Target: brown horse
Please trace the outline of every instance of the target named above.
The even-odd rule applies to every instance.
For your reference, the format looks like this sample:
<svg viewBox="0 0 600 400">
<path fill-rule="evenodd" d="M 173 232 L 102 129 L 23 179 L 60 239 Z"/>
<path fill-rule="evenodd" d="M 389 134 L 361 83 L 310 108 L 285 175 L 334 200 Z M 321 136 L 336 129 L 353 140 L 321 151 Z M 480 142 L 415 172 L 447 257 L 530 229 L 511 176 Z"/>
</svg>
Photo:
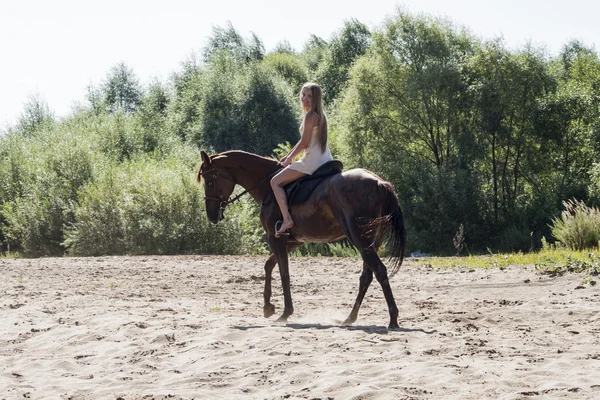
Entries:
<svg viewBox="0 0 600 400">
<path fill-rule="evenodd" d="M 280 272 L 284 297 L 284 311 L 278 321 L 286 321 L 293 312 L 287 254 L 306 242 L 334 242 L 347 238 L 359 251 L 363 259 L 363 266 L 358 293 L 354 306 L 344 324 L 349 325 L 356 321 L 361 304 L 374 275 L 382 287 L 390 314 L 389 329 L 398 328 L 398 312 L 388 279 L 387 268 L 376 254 L 387 234 L 391 234 L 391 258 L 393 266 L 392 275 L 397 271 L 403 261 L 406 236 L 402 212 L 392 185 L 365 169 L 354 169 L 329 177 L 317 187 L 306 202 L 292 206 L 290 210 L 295 223 L 288 236 L 275 237 L 275 222 L 281 219 L 281 214 L 270 187 L 270 179 L 282 166 L 279 161 L 240 151 L 229 151 L 209 156 L 202 150 L 202 161 L 197 178 L 199 184 L 203 177 L 207 218 L 215 224 L 224 218 L 223 211 L 228 204 L 237 199 L 228 200 L 236 185 L 240 185 L 261 205 L 260 218 L 262 225 L 268 236 L 268 241 L 272 254 L 265 264 L 264 317 L 269 317 L 275 313 L 275 306 L 270 303 L 272 270 L 278 263 Z"/>
</svg>

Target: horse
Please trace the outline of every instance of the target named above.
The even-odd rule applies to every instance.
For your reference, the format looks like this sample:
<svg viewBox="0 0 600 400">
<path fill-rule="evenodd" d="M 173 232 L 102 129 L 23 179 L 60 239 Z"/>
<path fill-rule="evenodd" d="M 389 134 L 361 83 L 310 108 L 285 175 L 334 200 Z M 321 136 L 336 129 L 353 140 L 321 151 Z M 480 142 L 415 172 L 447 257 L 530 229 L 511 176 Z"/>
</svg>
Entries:
<svg viewBox="0 0 600 400">
<path fill-rule="evenodd" d="M 391 184 L 366 169 L 352 169 L 326 178 L 313 192 L 306 202 L 289 207 L 295 224 L 290 230 L 290 236 L 275 237 L 275 225 L 282 217 L 270 186 L 270 178 L 284 167 L 279 161 L 243 151 L 231 150 L 209 156 L 205 151 L 201 151 L 201 164 L 197 174 L 197 183 L 204 182 L 205 203 L 207 218 L 215 225 L 223 219 L 226 207 L 248 192 L 260 205 L 260 220 L 263 228 L 267 234 L 268 244 L 272 252 L 265 264 L 264 315 L 267 319 L 275 313 L 275 306 L 270 302 L 272 273 L 274 266 L 278 263 L 284 297 L 284 311 L 277 321 L 285 323 L 294 311 L 291 294 L 288 261 L 288 254 L 306 242 L 315 243 L 329 243 L 347 239 L 359 252 L 363 260 L 363 265 L 357 297 L 350 313 L 343 325 L 350 325 L 357 320 L 359 309 L 374 275 L 383 290 L 390 317 L 389 329 L 398 329 L 398 310 L 391 290 L 386 267 L 378 255 L 378 250 L 388 235 L 391 247 L 390 258 L 393 276 L 403 264 L 406 232 L 402 213 L 397 196 Z M 245 188 L 243 193 L 230 200 L 236 184 Z"/>
</svg>

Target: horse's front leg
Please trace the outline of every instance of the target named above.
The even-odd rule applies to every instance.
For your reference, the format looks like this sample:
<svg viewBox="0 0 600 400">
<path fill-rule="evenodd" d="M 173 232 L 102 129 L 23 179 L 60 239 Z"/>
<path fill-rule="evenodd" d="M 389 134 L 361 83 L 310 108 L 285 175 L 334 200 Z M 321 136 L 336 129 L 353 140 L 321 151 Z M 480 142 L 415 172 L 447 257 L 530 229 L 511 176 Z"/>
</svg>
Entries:
<svg viewBox="0 0 600 400">
<path fill-rule="evenodd" d="M 286 322 L 288 317 L 294 313 L 291 295 L 289 270 L 288 263 L 287 238 L 276 238 L 273 236 L 269 236 L 269 244 L 279 267 L 284 297 L 284 310 L 282 315 L 278 318 L 277 322 Z"/>
<path fill-rule="evenodd" d="M 271 291 L 272 271 L 277 262 L 274 254 L 271 254 L 267 260 L 264 267 L 265 273 L 265 283 L 263 295 L 264 299 L 264 305 L 263 309 L 265 318 L 269 318 L 271 316 L 275 313 L 275 307 L 270 301 L 272 292 Z"/>
<path fill-rule="evenodd" d="M 272 291 L 271 292 L 272 272 L 274 267 L 277 263 L 276 259 L 275 254 L 271 254 L 267 260 L 264 267 L 265 273 L 264 300 L 264 305 L 263 309 L 265 318 L 269 318 L 271 316 L 275 313 L 275 306 L 270 302 Z M 302 243 L 296 242 L 289 243 L 288 241 L 287 248 L 287 252 L 289 253 L 293 251 L 302 245 Z"/>
</svg>

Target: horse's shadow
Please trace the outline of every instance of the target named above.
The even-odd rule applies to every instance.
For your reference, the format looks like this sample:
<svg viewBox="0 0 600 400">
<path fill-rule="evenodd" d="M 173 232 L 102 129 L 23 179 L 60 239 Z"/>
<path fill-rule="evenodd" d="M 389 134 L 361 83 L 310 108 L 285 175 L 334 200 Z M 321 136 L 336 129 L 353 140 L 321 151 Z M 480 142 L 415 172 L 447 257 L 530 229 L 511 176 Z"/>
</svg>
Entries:
<svg viewBox="0 0 600 400">
<path fill-rule="evenodd" d="M 437 333 L 437 330 L 428 331 L 421 328 L 405 328 L 401 327 L 397 329 L 389 329 L 381 326 L 373 325 L 348 325 L 350 326 L 341 325 L 313 323 L 286 323 L 279 326 L 300 330 L 303 329 L 317 329 L 321 330 L 328 329 L 336 329 L 354 331 L 362 331 L 369 334 L 386 334 L 394 332 L 406 333 L 415 332 L 423 333 L 429 335 Z M 242 326 L 236 325 L 231 328 L 245 331 L 255 329 L 262 329 L 278 325 L 264 325 Z"/>
</svg>

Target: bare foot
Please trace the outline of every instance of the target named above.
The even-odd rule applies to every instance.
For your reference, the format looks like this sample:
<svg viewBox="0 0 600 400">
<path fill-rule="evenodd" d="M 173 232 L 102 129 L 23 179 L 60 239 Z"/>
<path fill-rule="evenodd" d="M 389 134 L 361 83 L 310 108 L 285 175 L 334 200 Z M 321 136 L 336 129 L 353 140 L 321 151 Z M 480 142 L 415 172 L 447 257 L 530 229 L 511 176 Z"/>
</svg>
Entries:
<svg viewBox="0 0 600 400">
<path fill-rule="evenodd" d="M 294 221 L 290 219 L 291 220 L 285 221 L 283 221 L 281 225 L 277 231 L 277 223 L 276 226 L 276 230 L 275 237 L 279 237 L 281 235 L 289 235 L 289 234 L 288 230 L 294 226 Z"/>
</svg>

